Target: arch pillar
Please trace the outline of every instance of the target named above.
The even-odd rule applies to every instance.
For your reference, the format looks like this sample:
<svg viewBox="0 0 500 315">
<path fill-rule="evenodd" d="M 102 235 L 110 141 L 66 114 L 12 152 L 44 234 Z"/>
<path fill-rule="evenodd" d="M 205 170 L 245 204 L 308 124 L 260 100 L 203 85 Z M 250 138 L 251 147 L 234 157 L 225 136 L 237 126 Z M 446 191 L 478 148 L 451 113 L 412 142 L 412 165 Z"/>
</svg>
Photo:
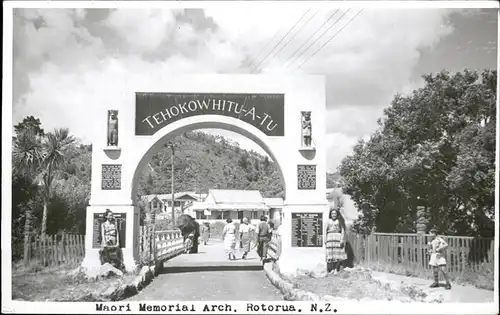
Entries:
<svg viewBox="0 0 500 315">
<path fill-rule="evenodd" d="M 325 221 L 327 216 L 326 183 L 326 136 L 325 120 L 326 114 L 324 77 L 316 76 L 286 77 L 274 77 L 246 75 L 222 75 L 206 76 L 180 76 L 165 82 L 159 82 L 157 87 L 136 86 L 131 90 L 121 96 L 118 114 L 119 137 L 117 146 L 108 147 L 106 139 L 109 117 L 104 109 L 101 116 L 96 118 L 96 125 L 102 138 L 93 140 L 91 191 L 91 197 L 87 211 L 86 254 L 82 266 L 88 269 L 99 267 L 99 246 L 96 246 L 96 217 L 108 208 L 124 218 L 125 228 L 123 249 L 124 261 L 127 271 L 135 270 L 139 261 L 139 210 L 135 201 L 139 177 L 153 155 L 161 149 L 168 140 L 188 131 L 207 128 L 226 129 L 250 138 L 264 149 L 278 166 L 285 185 L 285 199 L 283 207 L 282 252 L 283 270 L 293 270 L 298 267 L 305 268 L 313 262 L 317 265 L 317 259 L 324 260 L 323 240 L 317 247 L 297 247 L 292 245 L 292 213 L 317 214 Z M 283 107 L 282 118 L 275 110 L 273 117 L 277 123 L 282 125 L 282 134 L 266 134 L 265 123 L 252 123 L 234 115 L 216 114 L 210 112 L 183 117 L 165 124 L 150 134 L 141 134 L 141 123 L 153 126 L 153 118 L 144 122 L 136 106 L 136 91 L 161 91 L 168 87 L 168 93 L 217 93 L 221 97 L 230 97 L 235 93 L 248 93 L 248 95 L 264 95 L 263 99 L 274 93 L 283 95 Z M 304 149 L 302 141 L 302 112 L 311 112 L 312 136 L 313 145 Z M 301 172 L 310 174 L 311 187 L 299 187 Z M 269 105 L 264 105 L 259 110 L 272 110 Z M 297 253 L 309 259 L 297 260 Z M 163 118 L 172 113 L 163 112 Z M 164 102 L 161 108 L 170 105 Z M 255 109 L 260 103 L 255 101 Z"/>
</svg>

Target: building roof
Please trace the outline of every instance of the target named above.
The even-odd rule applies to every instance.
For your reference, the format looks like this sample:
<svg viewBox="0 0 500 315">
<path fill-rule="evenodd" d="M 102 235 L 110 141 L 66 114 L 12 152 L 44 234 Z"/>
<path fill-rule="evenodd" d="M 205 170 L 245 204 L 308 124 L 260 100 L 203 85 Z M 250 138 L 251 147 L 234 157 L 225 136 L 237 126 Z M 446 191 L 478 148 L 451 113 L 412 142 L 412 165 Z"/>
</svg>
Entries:
<svg viewBox="0 0 500 315">
<path fill-rule="evenodd" d="M 197 194 L 194 192 L 178 192 L 174 193 L 174 200 L 187 200 L 185 199 L 192 200 L 199 200 L 199 194 Z M 171 200 L 172 198 L 172 194 L 159 194 L 157 195 L 160 200 Z"/>
<path fill-rule="evenodd" d="M 151 202 L 153 199 L 157 197 L 157 195 L 144 195 L 140 197 L 141 201 L 143 201 L 147 203 Z"/>
<path fill-rule="evenodd" d="M 225 190 L 213 189 L 209 190 L 209 194 L 213 197 L 216 203 L 225 203 L 244 204 L 253 203 L 260 204 L 264 204 L 264 201 L 259 191 L 255 190 Z"/>
<path fill-rule="evenodd" d="M 194 202 L 191 209 L 196 210 L 201 210 L 226 211 L 257 210 L 269 210 L 269 207 L 264 204 L 257 204 L 253 203 L 245 204 L 224 203 L 218 204 L 211 204 L 203 202 Z"/>
<path fill-rule="evenodd" d="M 193 209 L 198 210 L 268 210 L 269 208 L 264 201 L 259 191 L 255 190 L 222 190 L 215 189 L 209 190 L 209 194 L 213 197 L 214 202 L 206 202 L 206 198 L 204 202 L 193 202 Z"/>
<path fill-rule="evenodd" d="M 281 206 L 285 205 L 284 204 L 283 198 L 263 198 L 265 204 L 270 207 Z"/>
</svg>

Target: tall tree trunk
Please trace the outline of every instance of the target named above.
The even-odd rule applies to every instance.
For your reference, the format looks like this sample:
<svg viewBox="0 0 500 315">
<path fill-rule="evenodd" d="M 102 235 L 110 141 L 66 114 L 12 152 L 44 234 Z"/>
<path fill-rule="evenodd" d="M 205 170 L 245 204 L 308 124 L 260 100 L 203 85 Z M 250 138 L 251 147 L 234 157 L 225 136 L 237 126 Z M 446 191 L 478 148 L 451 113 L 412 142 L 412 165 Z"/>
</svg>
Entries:
<svg viewBox="0 0 500 315">
<path fill-rule="evenodd" d="M 417 206 L 417 211 L 416 232 L 420 234 L 424 234 L 427 232 L 428 224 L 429 222 L 427 217 L 426 208 L 423 206 Z"/>
<path fill-rule="evenodd" d="M 42 224 L 41 235 L 44 236 L 46 235 L 47 217 L 48 209 L 48 202 L 44 197 L 43 205 L 43 209 Z"/>
<path fill-rule="evenodd" d="M 31 207 L 27 207 L 25 212 L 25 216 L 24 237 L 24 255 L 23 257 L 25 266 L 26 265 L 28 265 L 29 261 L 29 249 L 31 245 L 30 243 L 31 223 L 32 212 Z"/>
</svg>

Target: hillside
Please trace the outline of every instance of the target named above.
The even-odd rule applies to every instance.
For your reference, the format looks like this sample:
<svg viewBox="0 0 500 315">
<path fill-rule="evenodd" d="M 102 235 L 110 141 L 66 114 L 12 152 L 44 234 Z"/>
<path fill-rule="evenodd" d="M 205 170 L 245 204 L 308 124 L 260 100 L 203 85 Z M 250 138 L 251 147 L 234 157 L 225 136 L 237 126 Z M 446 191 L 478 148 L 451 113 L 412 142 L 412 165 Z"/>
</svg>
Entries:
<svg viewBox="0 0 500 315">
<path fill-rule="evenodd" d="M 199 193 L 207 193 L 209 189 L 253 189 L 261 191 L 263 197 L 284 197 L 283 181 L 280 175 L 276 164 L 268 158 L 254 152 L 241 149 L 238 144 L 222 137 L 209 135 L 202 132 L 190 132 L 177 137 L 171 141 L 175 146 L 174 163 L 175 174 L 174 185 L 174 191 L 195 191 Z M 149 163 L 147 168 L 143 170 L 139 185 L 139 194 L 152 194 L 169 193 L 171 189 L 171 150 L 166 143 L 164 148 L 154 155 Z M 338 181 L 338 174 L 327 174 L 327 186 L 332 187 L 334 181 Z"/>
<path fill-rule="evenodd" d="M 223 137 L 214 136 L 199 132 L 190 132 L 177 137 L 171 141 L 175 148 L 174 160 L 175 180 L 174 191 L 195 191 L 199 193 L 206 193 L 210 189 L 253 189 L 260 190 L 265 197 L 278 196 L 284 196 L 283 183 L 276 166 L 269 158 L 261 156 L 253 151 L 249 152 L 240 148 L 236 143 L 232 143 Z M 149 163 L 147 168 L 143 170 L 139 185 L 139 194 L 169 193 L 171 189 L 171 150 L 166 143 L 164 148 L 154 155 Z"/>
</svg>

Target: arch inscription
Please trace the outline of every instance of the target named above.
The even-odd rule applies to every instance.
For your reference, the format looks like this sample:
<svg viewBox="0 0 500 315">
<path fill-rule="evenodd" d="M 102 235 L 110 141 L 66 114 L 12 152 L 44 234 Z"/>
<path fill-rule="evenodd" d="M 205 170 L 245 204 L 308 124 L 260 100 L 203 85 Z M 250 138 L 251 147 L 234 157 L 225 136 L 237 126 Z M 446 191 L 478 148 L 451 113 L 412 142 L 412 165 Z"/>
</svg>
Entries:
<svg viewBox="0 0 500 315">
<path fill-rule="evenodd" d="M 200 115 L 221 115 L 236 118 L 252 125 L 268 136 L 284 136 L 284 94 L 239 94 L 217 93 L 136 93 L 136 124 L 135 134 L 141 136 L 153 135 L 159 130 L 169 124 L 184 118 Z"/>
</svg>

